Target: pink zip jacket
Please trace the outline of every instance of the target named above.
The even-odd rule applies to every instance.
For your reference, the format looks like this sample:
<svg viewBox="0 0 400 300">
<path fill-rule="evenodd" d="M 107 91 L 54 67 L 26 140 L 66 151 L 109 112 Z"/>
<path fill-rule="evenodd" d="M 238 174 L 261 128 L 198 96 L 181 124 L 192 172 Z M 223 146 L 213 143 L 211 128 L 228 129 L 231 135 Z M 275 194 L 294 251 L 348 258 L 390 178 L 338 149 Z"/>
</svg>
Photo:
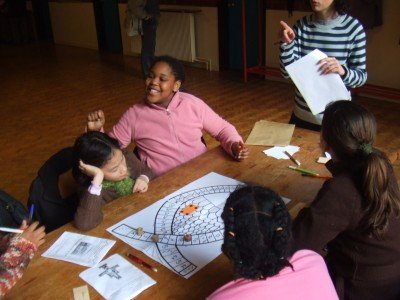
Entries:
<svg viewBox="0 0 400 300">
<path fill-rule="evenodd" d="M 143 102 L 132 106 L 124 113 L 116 125 L 114 125 L 109 135 L 118 140 L 122 148 L 127 147 L 131 142 L 135 142 L 138 148 L 141 160 L 148 165 L 156 176 L 158 176 L 204 153 L 207 149 L 201 140 L 202 134 L 202 130 L 204 130 L 219 141 L 226 152 L 232 155 L 231 147 L 234 142 L 238 142 L 242 140 L 235 127 L 223 119 L 217 114 L 205 103 L 200 99 L 190 94 L 181 92 L 176 92 L 167 109 L 156 105 Z"/>
<path fill-rule="evenodd" d="M 227 299 L 232 300 L 261 300 L 268 299 L 291 300 L 337 300 L 339 299 L 323 259 L 319 254 L 309 250 L 300 250 L 295 253 L 289 261 L 293 267 L 285 267 L 275 276 L 269 277 L 265 280 L 253 280 L 241 278 L 229 282 L 210 295 L 206 300 L 223 300 Z"/>
</svg>

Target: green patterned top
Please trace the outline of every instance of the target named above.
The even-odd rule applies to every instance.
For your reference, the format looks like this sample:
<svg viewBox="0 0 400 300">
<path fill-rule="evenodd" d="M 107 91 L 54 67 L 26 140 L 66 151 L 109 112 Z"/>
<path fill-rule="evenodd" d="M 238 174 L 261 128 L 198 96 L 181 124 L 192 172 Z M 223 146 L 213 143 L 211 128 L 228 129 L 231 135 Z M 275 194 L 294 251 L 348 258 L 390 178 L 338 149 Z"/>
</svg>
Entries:
<svg viewBox="0 0 400 300">
<path fill-rule="evenodd" d="M 119 181 L 113 181 L 103 180 L 102 185 L 104 189 L 114 188 L 120 197 L 130 195 L 132 194 L 133 187 L 136 181 L 129 176 Z"/>
</svg>

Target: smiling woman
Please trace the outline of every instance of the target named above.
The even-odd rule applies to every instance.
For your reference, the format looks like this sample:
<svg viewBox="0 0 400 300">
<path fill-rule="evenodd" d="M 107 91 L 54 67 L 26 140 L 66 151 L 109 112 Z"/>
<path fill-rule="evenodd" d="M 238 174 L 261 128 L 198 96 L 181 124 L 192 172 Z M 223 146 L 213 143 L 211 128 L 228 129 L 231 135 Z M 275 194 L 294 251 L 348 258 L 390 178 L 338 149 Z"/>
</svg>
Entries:
<svg viewBox="0 0 400 300">
<path fill-rule="evenodd" d="M 170 56 L 161 56 L 156 59 L 145 82 L 146 86 L 146 95 L 142 102 L 131 107 L 126 111 L 115 126 L 111 129 L 110 135 L 117 140 L 122 148 L 127 147 L 133 140 L 136 144 L 141 161 L 151 168 L 155 175 L 160 175 L 204 153 L 207 149 L 201 139 L 204 130 L 219 141 L 227 153 L 240 161 L 248 157 L 248 150 L 245 146 L 242 139 L 234 127 L 218 115 L 202 100 L 190 94 L 178 91 L 185 80 L 184 68 L 180 62 Z M 101 130 L 105 122 L 104 112 L 96 111 L 89 114 L 87 128 L 94 131 Z"/>
<path fill-rule="evenodd" d="M 184 80 L 184 73 L 182 65 L 175 60 L 169 57 L 165 57 L 162 59 L 157 59 L 154 67 L 150 70 L 149 74 L 146 79 L 146 98 L 149 103 L 156 104 L 161 106 L 167 108 L 174 95 L 180 88 Z"/>
</svg>

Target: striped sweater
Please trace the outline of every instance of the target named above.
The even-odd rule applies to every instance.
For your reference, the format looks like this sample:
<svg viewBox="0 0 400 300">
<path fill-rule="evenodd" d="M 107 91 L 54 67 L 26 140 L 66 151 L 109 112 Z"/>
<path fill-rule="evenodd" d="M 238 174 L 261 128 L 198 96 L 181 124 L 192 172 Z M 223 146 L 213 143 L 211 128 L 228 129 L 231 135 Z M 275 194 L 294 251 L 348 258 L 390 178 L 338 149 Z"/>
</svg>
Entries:
<svg viewBox="0 0 400 300">
<path fill-rule="evenodd" d="M 4 235 L 0 235 L 0 298 L 6 294 L 16 283 L 22 276 L 23 272 L 26 268 L 33 257 L 35 252 L 37 251 L 37 247 L 31 242 L 23 238 L 19 235 L 10 234 Z"/>
<path fill-rule="evenodd" d="M 345 71 L 345 75 L 341 76 L 344 83 L 348 88 L 353 88 L 361 86 L 365 83 L 367 78 L 366 65 L 366 37 L 364 29 L 358 20 L 348 15 L 341 15 L 332 20 L 321 22 L 313 21 L 314 15 L 308 15 L 297 21 L 293 28 L 296 36 L 293 42 L 289 44 L 283 43 L 280 48 L 280 67 L 282 75 L 286 78 L 290 78 L 284 67 L 304 56 L 315 49 L 319 49 L 330 57 L 335 57 L 340 63 Z M 299 118 L 307 122 L 315 124 L 321 124 L 323 113 L 314 116 L 297 88 L 295 90 L 295 101 L 294 114 Z"/>
</svg>

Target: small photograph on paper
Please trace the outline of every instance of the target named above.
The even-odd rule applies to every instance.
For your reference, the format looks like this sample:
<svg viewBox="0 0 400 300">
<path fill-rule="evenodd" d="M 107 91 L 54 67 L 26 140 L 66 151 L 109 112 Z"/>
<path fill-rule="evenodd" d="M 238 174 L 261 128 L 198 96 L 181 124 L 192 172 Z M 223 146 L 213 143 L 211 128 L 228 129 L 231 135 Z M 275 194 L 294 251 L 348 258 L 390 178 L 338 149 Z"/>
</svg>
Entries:
<svg viewBox="0 0 400 300">
<path fill-rule="evenodd" d="M 89 267 L 93 266 L 100 262 L 115 243 L 115 241 L 91 236 L 68 232 L 64 232 L 50 248 L 41 255 L 45 257 L 66 261 Z"/>
</svg>

